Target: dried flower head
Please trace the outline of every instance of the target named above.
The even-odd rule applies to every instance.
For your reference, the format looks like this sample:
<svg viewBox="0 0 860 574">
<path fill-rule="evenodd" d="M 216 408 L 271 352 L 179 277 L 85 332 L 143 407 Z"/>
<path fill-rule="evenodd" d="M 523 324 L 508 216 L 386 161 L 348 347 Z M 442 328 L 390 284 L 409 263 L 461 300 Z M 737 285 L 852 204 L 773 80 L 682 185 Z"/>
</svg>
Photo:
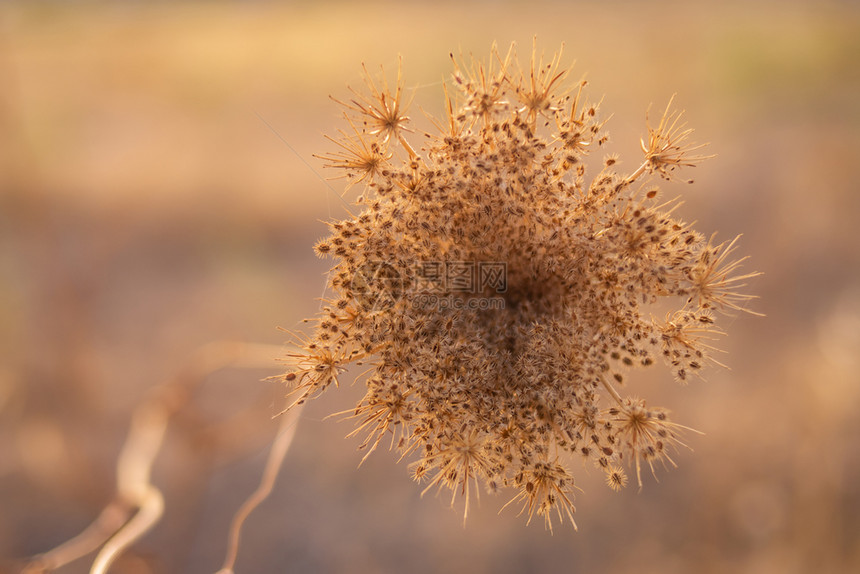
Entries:
<svg viewBox="0 0 860 574">
<path fill-rule="evenodd" d="M 369 93 L 343 105 L 350 131 L 333 140 L 340 149 L 322 158 L 365 187 L 356 200 L 360 213 L 329 222 L 330 235 L 315 246 L 318 255 L 335 259 L 328 279 L 333 298 L 320 312 L 314 333 L 299 340 L 286 377 L 294 405 L 321 394 L 351 363 L 364 363 L 366 394 L 349 414 L 368 454 L 384 441 L 410 460 L 415 479 L 427 481 L 427 489 L 448 489 L 467 500 L 481 483 L 491 492 L 507 487 L 516 491 L 509 504 L 519 504 L 530 520 L 537 513 L 551 529 L 553 516 L 573 518 L 571 457 L 583 457 L 605 472 L 608 486 L 617 491 L 628 483 L 624 467 L 634 467 L 640 487 L 642 462 L 674 465 L 671 455 L 686 428 L 670 421 L 666 411 L 620 393 L 631 370 L 664 361 L 682 383 L 714 362 L 715 312 L 742 310 L 752 297 L 738 290 L 751 275 L 737 271 L 743 259 L 731 259 L 737 241 L 716 245 L 672 214 L 679 203 L 660 201 L 658 190 L 646 181 L 653 173 L 665 178 L 703 159 L 688 142 L 691 132 L 669 106 L 643 142 L 644 160 L 629 176 L 616 173 L 617 156 L 607 156 L 600 171 L 586 182 L 585 155 L 607 142 L 597 105 L 585 101 L 584 80 L 566 87 L 567 70 L 560 67 L 560 53 L 547 62 L 534 50 L 527 70 L 520 70 L 512 47 L 504 56 L 494 49 L 489 62 L 455 62 L 453 80 L 460 97 L 444 92 L 447 116 L 419 149 L 405 141 L 411 131 L 399 68 L 394 92 L 365 72 Z M 673 308 L 664 320 L 654 319 L 649 310 L 659 301 Z"/>
</svg>

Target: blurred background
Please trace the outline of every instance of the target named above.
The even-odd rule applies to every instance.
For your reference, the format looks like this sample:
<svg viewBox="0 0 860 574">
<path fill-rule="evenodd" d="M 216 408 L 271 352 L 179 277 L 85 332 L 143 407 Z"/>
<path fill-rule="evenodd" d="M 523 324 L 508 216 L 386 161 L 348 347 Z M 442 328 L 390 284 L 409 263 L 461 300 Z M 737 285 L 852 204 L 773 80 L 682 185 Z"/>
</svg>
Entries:
<svg viewBox="0 0 860 574">
<path fill-rule="evenodd" d="M 525 64 L 534 34 L 549 55 L 564 41 L 564 60 L 589 79 L 589 97 L 600 99 L 622 170 L 636 167 L 646 108 L 662 106 L 672 95 L 715 158 L 690 171 L 696 185 L 664 185 L 668 195 L 683 194 L 682 216 L 724 239 L 743 233 L 740 251 L 751 256 L 746 269 L 765 272 L 748 289 L 762 297 L 752 306 L 768 317 L 737 316 L 724 322 L 727 370 L 711 369 L 702 380 L 679 388 L 667 372 L 642 373 L 629 390 L 673 411 L 676 421 L 702 430 L 676 458 L 680 466 L 614 495 L 590 467 L 578 473 L 577 532 L 558 526 L 553 536 L 509 509 L 497 515 L 508 496 L 483 495 L 463 528 L 461 507 L 450 510 L 447 497 L 424 496 L 394 454 L 378 451 L 360 469 L 350 424 L 323 417 L 352 407 L 362 389 L 345 386 L 307 407 L 273 494 L 246 523 L 236 571 L 390 573 L 640 572 L 833 573 L 860 571 L 860 190 L 860 8 L 855 2 L 458 2 L 281 2 L 5 2 L 0 5 L 0 570 L 14 571 L 14 560 L 48 550 L 83 530 L 114 496 L 116 461 L 134 409 L 209 341 L 234 340 L 278 345 L 318 308 L 328 262 L 315 259 L 310 245 L 326 232 L 321 221 L 345 214 L 314 153 L 332 151 L 324 136 L 344 126 L 330 95 L 343 99 L 361 83 L 361 62 L 393 79 L 399 53 L 415 119 L 442 111 L 441 80 L 450 74 L 449 52 L 487 56 L 491 43 L 518 43 Z M 230 518 L 257 484 L 284 399 L 280 384 L 262 379 L 280 371 L 273 351 L 270 369 L 218 371 L 200 388 L 191 407 L 173 421 L 152 477 L 167 499 L 165 517 L 111 570 L 118 573 L 215 572 L 223 561 Z M 92 556 L 59 571 L 87 572 Z"/>
</svg>

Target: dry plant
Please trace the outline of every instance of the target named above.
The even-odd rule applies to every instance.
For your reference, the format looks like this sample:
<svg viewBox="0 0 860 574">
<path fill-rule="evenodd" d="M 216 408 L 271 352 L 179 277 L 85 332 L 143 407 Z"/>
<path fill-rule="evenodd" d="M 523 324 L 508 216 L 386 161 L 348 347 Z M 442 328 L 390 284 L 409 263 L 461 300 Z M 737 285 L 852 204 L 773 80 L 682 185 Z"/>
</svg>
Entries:
<svg viewBox="0 0 860 574">
<path fill-rule="evenodd" d="M 529 66 L 520 68 L 513 45 L 505 54 L 493 48 L 488 62 L 454 57 L 453 93 L 444 88 L 445 115 L 417 146 L 418 133 L 408 117 L 400 67 L 393 89 L 364 70 L 367 90 L 342 103 L 347 129 L 331 140 L 338 148 L 321 158 L 361 190 L 354 200 L 360 212 L 328 223 L 331 234 L 314 246 L 318 255 L 335 259 L 327 284 L 332 295 L 316 319 L 312 334 L 294 334 L 298 348 L 283 379 L 290 387 L 290 409 L 339 384 L 347 366 L 363 364 L 366 393 L 354 409 L 341 414 L 353 419 L 367 456 L 384 441 L 410 462 L 415 480 L 465 498 L 465 520 L 474 491 L 514 488 L 513 503 L 530 519 L 537 513 L 551 530 L 553 515 L 573 521 L 574 478 L 569 466 L 571 455 L 590 461 L 605 472 L 607 485 L 616 491 L 628 484 L 627 470 L 632 468 L 641 489 L 641 467 L 674 466 L 673 455 L 689 429 L 671 420 L 667 411 L 625 391 L 631 370 L 664 361 L 682 384 L 714 362 L 717 314 L 744 310 L 753 297 L 741 290 L 754 274 L 738 270 L 745 259 L 734 257 L 737 240 L 717 243 L 675 216 L 678 199 L 663 199 L 651 181 L 656 175 L 669 181 L 706 158 L 671 101 L 640 143 L 645 157 L 632 174 L 618 174 L 615 155 L 606 156 L 598 173 L 586 181 L 586 156 L 608 142 L 597 104 L 586 101 L 584 80 L 571 82 L 570 70 L 561 66 L 561 51 L 548 61 L 533 49 Z M 662 318 L 650 316 L 656 303 L 673 309 Z"/>
<path fill-rule="evenodd" d="M 400 69 L 393 89 L 364 70 L 368 90 L 341 104 L 349 130 L 330 140 L 339 148 L 322 159 L 363 189 L 355 200 L 360 212 L 328 223 L 332 234 L 315 245 L 316 254 L 335 258 L 327 288 L 336 295 L 323 306 L 310 335 L 293 334 L 295 347 L 287 356 L 289 399 L 260 484 L 234 517 L 221 574 L 233 572 L 243 521 L 268 494 L 293 438 L 301 405 L 335 384 L 350 365 L 364 365 L 365 395 L 354 409 L 341 414 L 353 419 L 366 457 L 384 441 L 410 463 L 415 479 L 465 499 L 464 522 L 473 491 L 514 488 L 512 500 L 530 520 L 537 513 L 551 530 L 553 514 L 574 524 L 572 457 L 580 457 L 604 470 L 608 487 L 617 491 L 628 484 L 627 468 L 633 468 L 641 489 L 641 466 L 675 465 L 672 457 L 688 428 L 672 421 L 666 410 L 633 395 L 621 395 L 631 370 L 664 361 L 681 384 L 715 362 L 716 312 L 746 311 L 752 296 L 741 291 L 752 274 L 739 271 L 744 258 L 734 258 L 737 239 L 717 244 L 672 215 L 680 201 L 663 200 L 650 178 L 674 179 L 679 169 L 705 160 L 672 101 L 642 140 L 643 162 L 629 176 L 615 172 L 616 156 L 606 155 L 599 172 L 587 182 L 585 157 L 608 141 L 597 104 L 585 101 L 585 81 L 569 82 L 570 70 L 561 66 L 561 51 L 547 62 L 533 49 L 529 66 L 521 70 L 513 46 L 505 55 L 493 48 L 489 63 L 452 58 L 457 97 L 444 90 L 445 116 L 419 147 L 407 141 L 417 133 L 408 117 Z M 176 379 L 156 388 L 152 399 L 138 407 L 117 465 L 117 495 L 89 529 L 70 541 L 29 561 L 25 572 L 47 572 L 99 549 L 90 572 L 106 573 L 117 556 L 160 520 L 165 502 L 149 476 L 171 418 L 181 411 L 208 373 L 228 365 L 260 365 L 265 346 L 216 343 L 202 350 Z M 660 300 L 673 309 L 660 319 L 648 313 Z"/>
<path fill-rule="evenodd" d="M 160 520 L 164 511 L 164 499 L 160 490 L 151 480 L 150 474 L 162 447 L 169 422 L 187 409 L 195 391 L 211 373 L 227 367 L 240 368 L 258 368 L 272 365 L 280 347 L 234 342 L 214 342 L 201 348 L 189 358 L 186 366 L 175 378 L 155 387 L 150 398 L 137 407 L 133 415 L 128 435 L 117 460 L 117 489 L 114 498 L 91 525 L 77 536 L 55 548 L 30 559 L 22 568 L 24 574 L 38 574 L 55 570 L 96 551 L 90 574 L 106 574 L 117 558 Z M 241 529 L 248 516 L 270 493 L 279 469 L 293 439 L 300 410 L 281 418 L 277 435 L 273 440 L 260 484 L 233 517 L 228 536 L 226 556 L 219 574 L 232 573 L 238 553 Z M 225 434 L 235 434 L 235 428 L 225 428 Z"/>
</svg>

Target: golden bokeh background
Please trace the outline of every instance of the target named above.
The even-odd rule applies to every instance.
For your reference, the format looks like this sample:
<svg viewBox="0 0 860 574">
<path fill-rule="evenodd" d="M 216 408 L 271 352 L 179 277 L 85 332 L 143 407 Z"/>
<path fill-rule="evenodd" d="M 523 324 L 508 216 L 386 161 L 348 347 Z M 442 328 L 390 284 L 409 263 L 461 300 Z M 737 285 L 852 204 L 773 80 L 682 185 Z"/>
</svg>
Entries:
<svg viewBox="0 0 860 574">
<path fill-rule="evenodd" d="M 497 515 L 507 497 L 483 495 L 465 525 L 446 497 L 424 496 L 395 455 L 380 450 L 358 469 L 357 440 L 343 440 L 351 425 L 324 417 L 352 406 L 362 390 L 345 386 L 306 408 L 273 494 L 246 523 L 237 572 L 435 573 L 600 572 L 826 573 L 860 571 L 860 162 L 860 8 L 855 2 L 455 2 L 427 2 L 6 2 L 0 5 L 0 571 L 15 571 L 15 560 L 53 548 L 85 528 L 114 495 L 116 462 L 133 410 L 204 344 L 222 339 L 278 344 L 317 308 L 327 266 L 309 248 L 326 231 L 321 221 L 344 214 L 338 195 L 343 180 L 323 182 L 321 162 L 311 155 L 332 150 L 322 135 L 342 128 L 339 109 L 327 96 L 348 97 L 347 86 L 361 86 L 361 63 L 393 73 L 400 54 L 414 118 L 441 111 L 441 80 L 450 74 L 449 52 L 487 56 L 491 44 L 517 42 L 526 61 L 534 34 L 548 54 L 564 42 L 566 60 L 589 79 L 589 96 L 600 99 L 622 168 L 635 168 L 647 105 L 662 106 L 674 93 L 691 126 L 717 156 L 692 171 L 696 184 L 663 186 L 685 198 L 681 216 L 726 239 L 743 232 L 741 251 L 751 256 L 747 269 L 765 272 L 749 288 L 762 297 L 753 307 L 768 317 L 738 316 L 725 321 L 728 370 L 713 369 L 683 389 L 661 372 L 631 382 L 629 391 L 672 409 L 675 420 L 702 430 L 677 457 L 679 468 L 646 477 L 645 487 L 613 494 L 590 467 L 578 475 L 577 531 L 557 526 L 554 536 L 508 509 Z M 171 426 L 152 477 L 167 499 L 163 520 L 115 564 L 116 573 L 216 572 L 224 557 L 229 520 L 259 480 L 284 388 L 262 378 L 280 372 L 273 355 L 272 368 L 216 372 Z M 87 572 L 92 556 L 59 571 Z"/>
</svg>

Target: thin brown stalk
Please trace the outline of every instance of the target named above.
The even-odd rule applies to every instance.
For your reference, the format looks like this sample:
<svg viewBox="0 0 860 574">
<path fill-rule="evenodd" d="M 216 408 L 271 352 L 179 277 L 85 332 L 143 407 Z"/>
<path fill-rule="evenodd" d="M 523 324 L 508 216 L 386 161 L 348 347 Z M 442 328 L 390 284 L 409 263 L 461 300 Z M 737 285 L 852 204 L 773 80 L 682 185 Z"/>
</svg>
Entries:
<svg viewBox="0 0 860 574">
<path fill-rule="evenodd" d="M 281 416 L 281 421 L 277 436 L 273 442 L 259 486 L 248 498 L 233 517 L 228 537 L 228 548 L 225 560 L 218 574 L 232 574 L 238 554 L 242 527 L 249 516 L 271 493 L 284 459 L 294 438 L 301 407 L 298 407 Z"/>
<path fill-rule="evenodd" d="M 163 514 L 164 502 L 161 493 L 150 481 L 152 467 L 160 451 L 170 418 L 183 408 L 191 398 L 195 389 L 213 372 L 228 366 L 251 368 L 272 365 L 274 356 L 282 349 L 278 346 L 251 344 L 236 342 L 213 342 L 197 350 L 177 377 L 156 387 L 151 398 L 139 406 L 133 414 L 130 430 L 117 461 L 117 494 L 93 523 L 80 534 L 57 547 L 30 560 L 25 572 L 44 572 L 57 569 L 102 547 L 91 567 L 90 574 L 105 574 L 119 555 L 155 525 Z"/>
</svg>

